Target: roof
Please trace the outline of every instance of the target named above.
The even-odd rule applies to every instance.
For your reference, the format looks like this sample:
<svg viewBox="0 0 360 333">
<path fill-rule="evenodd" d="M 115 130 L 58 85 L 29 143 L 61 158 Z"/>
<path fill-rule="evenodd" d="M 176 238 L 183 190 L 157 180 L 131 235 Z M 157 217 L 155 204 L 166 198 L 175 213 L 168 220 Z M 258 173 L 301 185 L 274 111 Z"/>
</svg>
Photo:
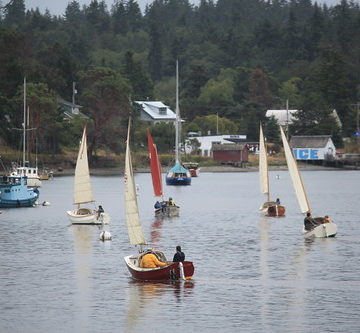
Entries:
<svg viewBox="0 0 360 333">
<path fill-rule="evenodd" d="M 142 110 L 148 114 L 152 119 L 159 120 L 176 120 L 176 114 L 166 105 L 159 101 L 136 101 L 133 103 L 135 103 L 141 106 Z M 166 110 L 165 114 L 160 114 L 159 111 L 162 108 L 166 108 Z"/>
<path fill-rule="evenodd" d="M 288 110 L 284 109 L 286 110 L 267 110 L 266 113 L 266 117 L 270 118 L 272 115 L 276 119 L 279 125 L 286 125 L 287 123 L 291 124 L 295 118 L 295 115 L 298 110 Z"/>
<path fill-rule="evenodd" d="M 290 141 L 290 146 L 293 148 L 321 148 L 325 147 L 331 137 L 330 135 L 319 135 L 317 136 L 293 136 Z"/>
<path fill-rule="evenodd" d="M 241 150 L 245 150 L 243 149 L 246 148 L 246 144 L 213 144 L 212 146 L 212 150 L 215 151 L 232 151 L 237 150 L 237 151 Z"/>
<path fill-rule="evenodd" d="M 169 172 L 178 173 L 186 173 L 188 170 L 181 165 L 180 163 L 176 163 L 169 171 Z"/>
</svg>

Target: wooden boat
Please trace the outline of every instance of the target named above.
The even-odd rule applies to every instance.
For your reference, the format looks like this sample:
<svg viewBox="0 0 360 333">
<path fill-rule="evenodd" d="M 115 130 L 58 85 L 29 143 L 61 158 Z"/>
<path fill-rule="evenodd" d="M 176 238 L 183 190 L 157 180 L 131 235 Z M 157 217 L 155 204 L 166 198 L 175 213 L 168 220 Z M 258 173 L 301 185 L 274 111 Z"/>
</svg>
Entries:
<svg viewBox="0 0 360 333">
<path fill-rule="evenodd" d="M 274 217 L 279 216 L 284 216 L 285 212 L 285 207 L 281 205 L 274 201 L 270 201 L 270 197 L 268 169 L 267 154 L 264 137 L 262 127 L 260 123 L 259 152 L 259 167 L 260 185 L 260 189 L 261 193 L 265 194 L 266 198 L 266 202 L 259 209 L 266 215 Z"/>
<path fill-rule="evenodd" d="M 166 258 L 163 252 L 155 250 L 151 250 L 157 257 L 161 261 L 169 263 L 167 266 L 154 268 L 144 268 L 140 267 L 142 256 L 147 253 L 148 250 L 144 251 L 142 247 L 147 246 L 140 219 L 133 173 L 129 140 L 130 132 L 130 119 L 129 122 L 126 146 L 124 179 L 125 183 L 125 211 L 127 227 L 130 244 L 140 247 L 138 253 L 124 257 L 125 262 L 132 277 L 137 280 L 150 281 L 175 280 L 178 279 L 190 279 L 194 273 L 194 267 L 192 263 L 188 261 L 180 262 L 167 262 Z"/>
<path fill-rule="evenodd" d="M 27 177 L 21 176 L 4 176 L 0 178 L 0 207 L 14 208 L 25 207 L 30 207 L 34 206 L 36 202 L 39 197 L 39 192 L 37 188 L 28 187 L 27 182 Z"/>
<path fill-rule="evenodd" d="M 185 168 L 189 170 L 191 177 L 198 177 L 200 171 L 199 164 L 195 162 L 183 162 L 182 164 Z"/>
<path fill-rule="evenodd" d="M 165 201 L 163 197 L 162 176 L 161 166 L 158 155 L 156 146 L 153 142 L 149 128 L 147 131 L 147 136 L 149 153 L 150 167 L 151 171 L 153 188 L 155 197 L 161 197 L 160 202 L 163 207 L 155 209 L 154 208 L 155 216 L 165 216 L 170 217 L 179 216 L 180 207 L 175 205 L 176 206 L 171 206 Z"/>
<path fill-rule="evenodd" d="M 107 224 L 110 220 L 110 215 L 103 212 L 98 212 L 95 208 L 81 207 L 82 204 L 90 203 L 94 203 L 95 201 L 93 194 L 89 171 L 87 151 L 86 126 L 84 126 L 80 148 L 78 154 L 75 171 L 74 184 L 74 204 L 78 206 L 74 210 L 66 211 L 72 224 Z"/>
<path fill-rule="evenodd" d="M 175 165 L 168 172 L 166 178 L 166 185 L 191 185 L 191 176 L 189 170 L 182 166 L 180 160 L 179 149 L 180 127 L 179 129 L 181 118 L 180 120 L 179 108 L 178 77 L 178 62 L 176 62 L 176 113 L 175 130 L 176 128 L 175 135 Z"/>
<path fill-rule="evenodd" d="M 281 126 L 280 127 L 281 135 L 285 153 L 288 168 L 292 181 L 295 192 L 300 209 L 301 213 L 306 213 L 311 212 L 310 206 L 301 176 L 298 168 L 297 163 L 293 155 L 287 139 Z M 304 237 L 308 239 L 316 238 L 333 237 L 337 234 L 337 225 L 333 222 L 324 223 L 325 221 L 324 217 L 315 217 L 314 219 L 322 224 L 317 226 L 312 230 L 308 231 L 303 228 Z"/>
</svg>

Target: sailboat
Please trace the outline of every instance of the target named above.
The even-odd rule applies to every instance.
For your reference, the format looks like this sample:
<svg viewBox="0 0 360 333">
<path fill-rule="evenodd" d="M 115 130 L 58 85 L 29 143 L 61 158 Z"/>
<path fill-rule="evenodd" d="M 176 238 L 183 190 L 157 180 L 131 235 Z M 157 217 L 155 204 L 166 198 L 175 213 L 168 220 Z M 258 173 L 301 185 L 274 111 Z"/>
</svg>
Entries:
<svg viewBox="0 0 360 333">
<path fill-rule="evenodd" d="M 285 207 L 281 205 L 274 201 L 270 201 L 270 197 L 268 169 L 267 154 L 264 137 L 262 127 L 260 123 L 259 152 L 259 167 L 260 185 L 260 189 L 261 193 L 265 194 L 266 198 L 266 202 L 259 209 L 267 215 L 275 217 L 278 216 L 284 216 L 285 212 Z"/>
<path fill-rule="evenodd" d="M 74 204 L 78 206 L 73 210 L 67 212 L 72 224 L 107 224 L 110 220 L 110 215 L 103 212 L 98 212 L 97 210 L 79 206 L 86 203 L 95 202 L 93 194 L 89 171 L 87 151 L 86 126 L 84 126 L 80 148 L 78 154 L 75 171 L 74 184 Z"/>
<path fill-rule="evenodd" d="M 147 129 L 147 135 L 149 154 L 150 166 L 152 178 L 153 188 L 155 197 L 161 197 L 161 208 L 155 208 L 155 216 L 165 216 L 170 217 L 179 216 L 180 207 L 174 205 L 170 205 L 164 201 L 163 196 L 162 177 L 161 166 L 158 155 L 156 146 L 153 141 L 149 129 Z"/>
<path fill-rule="evenodd" d="M 22 166 L 14 166 L 10 176 L 21 177 L 27 177 L 27 187 L 41 187 L 41 181 L 38 172 L 37 160 L 35 167 L 31 167 L 29 163 L 26 159 L 26 148 L 27 137 L 26 132 L 28 131 L 27 126 L 29 122 L 29 111 L 26 105 L 26 78 L 24 78 L 24 94 L 23 99 L 24 97 L 23 104 L 24 112 L 23 135 L 23 157 Z"/>
<path fill-rule="evenodd" d="M 281 126 L 280 127 L 281 135 L 285 153 L 288 168 L 296 195 L 299 206 L 302 213 L 312 213 L 303 182 L 298 168 L 297 163 L 293 155 L 287 139 Z M 303 230 L 305 239 L 317 238 L 334 237 L 337 232 L 337 226 L 334 222 L 330 222 L 324 223 L 325 221 L 324 217 L 315 217 L 314 219 L 320 223 L 321 223 L 313 229 L 309 231 Z"/>
<path fill-rule="evenodd" d="M 168 172 L 166 178 L 166 185 L 191 185 L 191 175 L 188 169 L 187 169 L 181 164 L 179 154 L 179 145 L 180 131 L 179 126 L 180 126 L 179 122 L 181 121 L 179 111 L 179 96 L 178 89 L 179 91 L 178 74 L 178 62 L 176 62 L 176 106 L 175 137 L 175 164 Z"/>
<path fill-rule="evenodd" d="M 129 119 L 127 138 L 126 144 L 125 165 L 124 177 L 125 185 L 125 209 L 126 221 L 129 239 L 131 245 L 140 246 L 139 253 L 124 257 L 125 262 L 132 277 L 137 280 L 148 281 L 153 281 L 185 279 L 190 279 L 194 273 L 194 268 L 193 263 L 188 261 L 180 262 L 168 262 L 163 252 L 156 250 L 143 250 L 143 247 L 147 245 L 140 219 L 135 185 L 134 181 L 129 140 L 130 138 L 130 125 L 131 119 Z M 166 266 L 153 268 L 142 268 L 140 264 L 143 256 L 149 252 L 153 253 L 160 261 L 168 263 Z"/>
</svg>

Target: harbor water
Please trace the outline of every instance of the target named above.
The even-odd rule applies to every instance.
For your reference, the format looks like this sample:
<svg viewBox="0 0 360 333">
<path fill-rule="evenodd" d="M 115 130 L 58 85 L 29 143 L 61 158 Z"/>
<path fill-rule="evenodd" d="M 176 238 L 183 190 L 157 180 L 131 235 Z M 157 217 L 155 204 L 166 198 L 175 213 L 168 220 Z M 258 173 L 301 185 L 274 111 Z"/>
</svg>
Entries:
<svg viewBox="0 0 360 333">
<path fill-rule="evenodd" d="M 360 305 L 360 171 L 303 171 L 302 175 L 314 215 L 329 215 L 338 225 L 338 235 L 334 238 L 305 241 L 302 234 L 303 216 L 299 210 L 287 171 L 270 171 L 270 184 L 272 200 L 279 198 L 286 209 L 286 216 L 281 218 L 263 217 L 258 210 L 265 199 L 259 191 L 258 172 L 218 173 L 201 173 L 198 178 L 193 178 L 191 186 L 176 187 L 164 186 L 165 198 L 171 196 L 180 207 L 180 216 L 172 219 L 155 220 L 152 207 L 156 199 L 153 195 L 150 174 L 142 173 L 135 176 L 138 189 L 138 200 L 144 232 L 149 243 L 166 253 L 168 261 L 172 259 L 176 245 L 181 245 L 187 260 L 194 261 L 195 273 L 192 280 L 166 283 L 134 282 L 127 270 L 123 257 L 137 251 L 129 244 L 125 221 L 122 177 L 92 177 L 94 193 L 97 201 L 111 216 L 111 224 L 104 226 L 71 226 L 65 211 L 72 208 L 73 177 L 60 177 L 44 182 L 40 192 L 40 203 L 47 200 L 52 205 L 15 209 L 3 209 L 0 219 L 0 333 L 118 332 L 358 332 Z M 105 242 L 98 240 L 101 230 L 111 231 L 112 240 Z"/>
</svg>

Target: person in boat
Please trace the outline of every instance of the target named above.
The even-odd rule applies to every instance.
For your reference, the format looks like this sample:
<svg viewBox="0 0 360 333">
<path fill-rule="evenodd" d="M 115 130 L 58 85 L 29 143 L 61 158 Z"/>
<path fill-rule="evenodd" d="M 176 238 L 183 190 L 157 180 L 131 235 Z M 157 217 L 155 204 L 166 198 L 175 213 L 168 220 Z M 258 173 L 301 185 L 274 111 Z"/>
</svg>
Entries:
<svg viewBox="0 0 360 333">
<path fill-rule="evenodd" d="M 306 231 L 310 231 L 312 230 L 320 224 L 319 222 L 315 221 L 316 220 L 312 217 L 310 212 L 307 212 L 307 214 L 305 218 L 304 219 L 304 226 Z"/>
<path fill-rule="evenodd" d="M 173 258 L 173 262 L 183 262 L 185 260 L 185 256 L 184 252 L 181 251 L 181 246 L 176 246 L 176 253 L 175 253 Z"/>
<path fill-rule="evenodd" d="M 325 215 L 323 221 L 323 223 L 329 223 L 330 221 L 330 219 L 328 215 Z"/>
<path fill-rule="evenodd" d="M 142 255 L 140 266 L 142 268 L 150 268 L 163 267 L 167 265 L 167 263 L 165 262 L 161 262 L 151 250 L 147 250 L 143 256 Z"/>
<path fill-rule="evenodd" d="M 154 208 L 157 210 L 162 208 L 162 206 L 159 201 L 156 201 L 155 205 L 154 203 Z"/>
<path fill-rule="evenodd" d="M 281 205 L 280 200 L 278 197 L 276 200 L 276 205 Z"/>
<path fill-rule="evenodd" d="M 168 201 L 170 206 L 175 206 L 175 202 L 174 201 L 171 196 L 170 198 L 169 196 L 169 201 Z"/>
<path fill-rule="evenodd" d="M 102 206 L 100 204 L 98 207 L 97 214 L 98 212 L 97 218 L 99 218 L 102 212 L 103 214 L 104 212 L 104 210 Z"/>
</svg>

